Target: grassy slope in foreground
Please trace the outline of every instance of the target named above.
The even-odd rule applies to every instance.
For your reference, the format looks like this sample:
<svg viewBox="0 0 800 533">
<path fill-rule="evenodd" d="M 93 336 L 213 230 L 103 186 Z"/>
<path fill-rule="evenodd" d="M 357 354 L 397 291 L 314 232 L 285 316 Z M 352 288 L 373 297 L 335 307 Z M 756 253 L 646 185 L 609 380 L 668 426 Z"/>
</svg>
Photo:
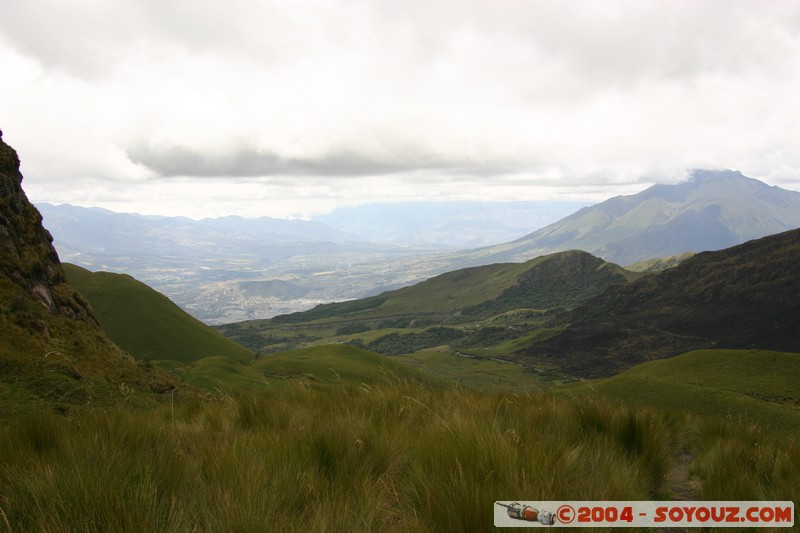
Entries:
<svg viewBox="0 0 800 533">
<path fill-rule="evenodd" d="M 431 385 L 441 384 L 436 379 L 406 365 L 351 345 L 342 344 L 340 345 L 326 345 L 300 349 L 273 355 L 264 356 L 252 365 L 266 375 L 280 379 L 285 379 L 301 377 L 310 378 L 327 383 L 347 382 L 356 383 L 384 383 L 406 378 Z"/>
<path fill-rule="evenodd" d="M 267 389 L 294 381 L 300 380 L 323 384 L 347 383 L 356 384 L 363 383 L 372 384 L 387 383 L 407 379 L 435 387 L 444 386 L 446 382 L 410 366 L 351 345 L 342 344 L 316 346 L 261 357 L 252 364 L 244 365 L 222 357 L 210 357 L 172 369 L 185 382 L 203 389 L 231 391 Z"/>
<path fill-rule="evenodd" d="M 93 273 L 75 265 L 63 264 L 68 280 L 90 303 L 102 327 L 113 341 L 137 358 L 165 359 L 183 362 L 195 361 L 205 357 L 220 355 L 243 362 L 251 360 L 253 355 L 250 351 L 190 316 L 165 296 L 127 275 L 104 272 Z"/>
<path fill-rule="evenodd" d="M 152 404 L 163 393 L 175 387 L 173 380 L 155 370 L 135 361 L 107 338 L 92 320 L 74 320 L 62 314 L 52 314 L 7 278 L 0 276 L 0 425 L 24 414 L 39 414 L 46 411 L 69 412 L 76 408 L 105 406 L 120 403 L 139 406 Z"/>
<path fill-rule="evenodd" d="M 630 405 L 647 405 L 661 408 L 687 411 L 703 415 L 723 416 L 730 419 L 752 422 L 779 432 L 800 432 L 800 382 L 796 379 L 800 372 L 800 354 L 754 350 L 700 350 L 686 353 L 676 357 L 644 363 L 615 376 L 596 381 L 564 386 L 559 391 L 580 395 L 595 393 L 620 400 Z"/>
<path fill-rule="evenodd" d="M 729 420 L 710 424 L 692 417 L 668 415 L 653 409 L 624 407 L 595 397 L 584 401 L 540 395 L 495 394 L 473 391 L 436 389 L 408 382 L 371 386 L 310 387 L 297 381 L 279 390 L 208 402 L 193 399 L 148 410 L 99 410 L 68 418 L 45 413 L 23 419 L 14 427 L 0 427 L 0 520 L 8 531 L 285 531 L 289 532 L 378 531 L 385 533 L 464 531 L 494 531 L 493 514 L 505 511 L 493 503 L 510 497 L 534 500 L 656 500 L 672 498 L 674 454 L 686 449 L 695 455 L 690 470 L 699 483 L 698 490 L 687 495 L 690 500 L 761 501 L 797 501 L 800 496 L 800 441 L 796 435 L 775 436 L 755 431 Z"/>
</svg>

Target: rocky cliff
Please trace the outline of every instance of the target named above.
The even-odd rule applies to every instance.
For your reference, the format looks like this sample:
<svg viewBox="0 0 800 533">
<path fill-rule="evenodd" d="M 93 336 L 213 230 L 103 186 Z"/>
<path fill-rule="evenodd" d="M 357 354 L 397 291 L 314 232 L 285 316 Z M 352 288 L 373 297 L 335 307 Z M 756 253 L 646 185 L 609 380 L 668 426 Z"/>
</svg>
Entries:
<svg viewBox="0 0 800 533">
<path fill-rule="evenodd" d="M 112 342 L 101 329 L 88 303 L 68 282 L 49 233 L 42 225 L 42 218 L 22 189 L 23 176 L 20 172 L 20 160 L 15 150 L 4 142 L 0 130 L 0 420 L 15 413 L 35 411 L 43 405 L 53 407 L 62 412 L 70 406 L 104 404 L 120 400 L 127 402 L 133 397 L 146 397 L 152 392 L 165 392 L 174 389 L 173 381 L 153 369 L 136 361 Z"/>
<path fill-rule="evenodd" d="M 42 216 L 28 200 L 21 186 L 23 177 L 19 170 L 20 162 L 16 151 L 4 142 L 0 133 L 0 273 L 22 289 L 53 314 L 63 314 L 74 319 L 95 321 L 87 303 L 67 282 L 56 251 L 52 245 L 52 236 L 42 225 Z"/>
</svg>

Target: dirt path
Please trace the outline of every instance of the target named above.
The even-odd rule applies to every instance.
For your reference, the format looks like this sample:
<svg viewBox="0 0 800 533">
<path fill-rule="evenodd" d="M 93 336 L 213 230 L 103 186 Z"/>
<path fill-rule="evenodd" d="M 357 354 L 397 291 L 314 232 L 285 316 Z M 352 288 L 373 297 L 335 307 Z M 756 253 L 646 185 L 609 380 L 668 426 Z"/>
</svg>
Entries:
<svg viewBox="0 0 800 533">
<path fill-rule="evenodd" d="M 694 458 L 693 452 L 683 450 L 675 457 L 675 461 L 668 476 L 667 484 L 672 494 L 671 499 L 675 501 L 692 501 L 697 500 L 697 492 L 700 484 L 695 480 L 690 480 L 690 466 Z M 679 533 L 689 531 L 689 529 L 679 528 L 659 528 L 658 533 Z"/>
<path fill-rule="evenodd" d="M 697 499 L 698 482 L 690 479 L 690 465 L 694 458 L 694 454 L 689 451 L 683 451 L 675 457 L 675 462 L 668 476 L 668 486 L 672 494 L 672 499 L 679 501 L 689 501 Z"/>
</svg>

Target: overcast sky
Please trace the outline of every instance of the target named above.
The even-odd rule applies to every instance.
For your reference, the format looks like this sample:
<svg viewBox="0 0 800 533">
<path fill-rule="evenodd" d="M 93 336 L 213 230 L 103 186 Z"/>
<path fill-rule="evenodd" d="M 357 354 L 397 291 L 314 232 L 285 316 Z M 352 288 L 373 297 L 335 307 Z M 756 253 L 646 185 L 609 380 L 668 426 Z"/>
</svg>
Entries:
<svg viewBox="0 0 800 533">
<path fill-rule="evenodd" d="M 103 206 L 114 210 L 199 217 L 232 214 L 287 217 L 308 216 L 342 205 L 394 200 L 602 200 L 614 195 L 635 193 L 656 182 L 677 182 L 689 168 L 730 168 L 786 188 L 800 191 L 800 1 L 613 0 L 591 1 L 397 0 L 1 0 L 0 5 L 0 130 L 21 155 L 25 189 L 32 201 Z"/>
</svg>

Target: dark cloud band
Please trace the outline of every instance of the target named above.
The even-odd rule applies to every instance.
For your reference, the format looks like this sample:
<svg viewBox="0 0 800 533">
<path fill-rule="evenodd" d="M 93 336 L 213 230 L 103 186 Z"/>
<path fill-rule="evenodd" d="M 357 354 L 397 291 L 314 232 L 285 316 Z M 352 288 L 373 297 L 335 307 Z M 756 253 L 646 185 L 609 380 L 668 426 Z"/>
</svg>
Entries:
<svg viewBox="0 0 800 533">
<path fill-rule="evenodd" d="M 163 148 L 139 147 L 125 151 L 131 161 L 144 166 L 164 177 L 188 176 L 209 177 L 305 176 L 354 177 L 373 176 L 435 170 L 445 174 L 458 173 L 481 175 L 505 173 L 517 170 L 518 165 L 484 161 L 476 162 L 448 160 L 444 157 L 417 151 L 400 155 L 391 154 L 380 156 L 346 150 L 327 153 L 315 158 L 284 157 L 273 152 L 253 149 L 238 149 L 222 155 L 205 153 L 191 148 L 174 146 Z"/>
</svg>

